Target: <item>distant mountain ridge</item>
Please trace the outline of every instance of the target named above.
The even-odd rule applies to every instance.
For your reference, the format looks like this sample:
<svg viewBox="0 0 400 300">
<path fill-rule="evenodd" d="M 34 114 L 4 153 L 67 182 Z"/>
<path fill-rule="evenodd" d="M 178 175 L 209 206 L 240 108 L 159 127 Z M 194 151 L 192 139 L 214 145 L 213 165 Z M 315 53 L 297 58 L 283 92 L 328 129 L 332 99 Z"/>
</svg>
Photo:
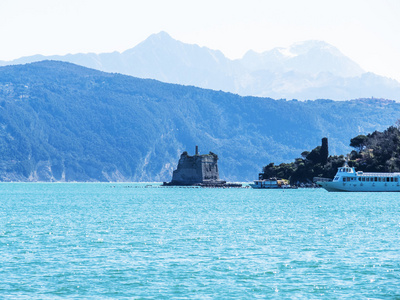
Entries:
<svg viewBox="0 0 400 300">
<path fill-rule="evenodd" d="M 261 53 L 248 51 L 242 59 L 234 60 L 227 59 L 221 51 L 184 43 L 171 38 L 165 31 L 152 35 L 136 46 L 121 53 L 117 52 L 98 54 L 91 53 L 85 54 L 70 54 L 63 56 L 44 56 L 40 55 L 25 57 L 8 62 L 0 61 L 0 65 L 20 64 L 33 62 L 47 59 L 64 61 L 107 72 L 114 72 L 142 78 L 149 78 L 171 83 L 189 85 L 235 93 L 245 96 L 249 95 L 265 97 L 306 100 L 322 99 L 345 100 L 372 97 L 390 99 L 400 101 L 400 83 L 395 80 L 363 71 L 354 61 L 344 55 L 336 48 L 322 41 L 308 41 L 295 44 L 288 48 L 277 48 Z"/>
<path fill-rule="evenodd" d="M 324 42 L 323 41 L 311 41 L 297 43 L 288 48 L 277 48 L 261 53 L 257 53 L 253 51 L 248 51 L 241 60 L 242 64 L 252 71 L 263 70 L 269 70 L 284 73 L 293 71 L 310 75 L 315 75 L 319 73 L 331 73 L 332 75 L 344 77 L 353 77 L 362 75 L 365 71 L 360 68 L 357 64 L 344 55 L 336 48 Z"/>
<path fill-rule="evenodd" d="M 43 61 L 31 64 L 0 67 L 0 181 L 169 181 L 183 150 L 193 154 L 195 145 L 199 145 L 200 153 L 215 152 L 219 157 L 220 178 L 229 181 L 249 181 L 257 178 L 262 167 L 271 162 L 291 161 L 301 152 L 319 145 L 322 137 L 329 137 L 329 150 L 331 154 L 349 153 L 348 141 L 356 135 L 384 129 L 393 124 L 400 117 L 400 104 L 390 100 L 367 99 L 348 101 L 319 100 L 315 101 L 275 100 L 269 98 L 247 97 L 194 87 L 163 83 L 155 80 L 136 78 L 124 75 L 107 73 L 60 61 Z"/>
</svg>

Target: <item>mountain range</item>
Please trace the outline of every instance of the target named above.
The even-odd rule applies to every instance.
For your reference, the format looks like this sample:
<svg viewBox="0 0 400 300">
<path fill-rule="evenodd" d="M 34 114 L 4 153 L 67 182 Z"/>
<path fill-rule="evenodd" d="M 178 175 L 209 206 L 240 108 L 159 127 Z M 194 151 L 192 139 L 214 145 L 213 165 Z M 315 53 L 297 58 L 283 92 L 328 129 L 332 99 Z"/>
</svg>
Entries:
<svg viewBox="0 0 400 300">
<path fill-rule="evenodd" d="M 307 100 L 322 99 L 345 100 L 371 97 L 400 100 L 400 83 L 395 80 L 367 72 L 333 46 L 321 41 L 308 41 L 295 44 L 287 48 L 276 48 L 259 54 L 250 50 L 241 59 L 231 60 L 224 56 L 222 52 L 204 47 L 188 44 L 175 40 L 165 32 L 152 35 L 133 48 L 121 53 L 117 52 L 97 54 L 93 53 L 81 54 L 70 54 L 63 56 L 47 56 L 37 55 L 18 59 L 11 61 L 0 61 L 0 66 L 28 63 L 44 60 L 56 60 L 68 62 L 107 72 L 113 72 L 137 77 L 154 79 L 169 83 L 188 85 L 234 93 L 245 96 L 249 95 L 279 99 L 292 99 Z"/>
<path fill-rule="evenodd" d="M 215 152 L 219 157 L 220 179 L 235 181 L 246 181 L 256 179 L 263 166 L 271 162 L 277 163 L 292 160 L 304 151 L 320 145 L 322 137 L 328 137 L 330 154 L 349 153 L 349 140 L 356 135 L 384 129 L 396 122 L 400 115 L 400 103 L 388 100 L 366 99 L 346 101 L 318 100 L 314 101 L 280 100 L 256 97 L 243 97 L 235 94 L 189 86 L 165 83 L 150 79 L 142 79 L 120 74 L 104 72 L 60 61 L 44 61 L 29 64 L 0 67 L 0 181 L 170 181 L 172 172 L 176 168 L 180 154 L 184 151 L 194 154 L 195 145 L 199 145 L 200 153 Z"/>
</svg>

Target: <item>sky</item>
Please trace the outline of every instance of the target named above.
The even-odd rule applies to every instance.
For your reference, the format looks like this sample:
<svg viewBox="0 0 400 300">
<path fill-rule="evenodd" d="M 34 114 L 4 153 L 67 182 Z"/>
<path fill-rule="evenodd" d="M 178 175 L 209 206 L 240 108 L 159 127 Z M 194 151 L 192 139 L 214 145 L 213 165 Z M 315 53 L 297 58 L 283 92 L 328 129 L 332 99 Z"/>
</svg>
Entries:
<svg viewBox="0 0 400 300">
<path fill-rule="evenodd" d="M 277 47 L 287 47 L 294 43 L 309 40 L 321 40 L 331 44 L 357 63 L 366 71 L 400 80 L 400 0 L 269 0 L 204 0 L 200 1 L 184 0 L 129 0 L 0 0 L 0 60 L 9 60 L 37 54 L 48 55 L 64 55 L 70 53 L 100 53 L 126 50 L 132 48 L 152 34 L 165 31 L 175 39 L 221 51 L 230 59 L 240 58 L 250 49 L 261 52 Z"/>
</svg>

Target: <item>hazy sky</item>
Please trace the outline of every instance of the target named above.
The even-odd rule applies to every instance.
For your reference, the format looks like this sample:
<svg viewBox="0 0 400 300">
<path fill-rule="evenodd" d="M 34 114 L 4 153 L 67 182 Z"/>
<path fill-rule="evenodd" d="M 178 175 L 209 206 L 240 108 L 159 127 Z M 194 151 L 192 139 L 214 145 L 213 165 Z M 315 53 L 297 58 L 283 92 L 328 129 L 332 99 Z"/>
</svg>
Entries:
<svg viewBox="0 0 400 300">
<path fill-rule="evenodd" d="M 220 50 L 229 58 L 239 58 L 249 49 L 260 52 L 280 46 L 288 46 L 293 43 L 312 39 L 323 40 L 333 45 L 355 61 L 365 70 L 400 80 L 400 0 L 248 0 L 239 1 L 231 0 L 204 0 L 200 1 L 182 0 L 143 0 L 139 1 L 115 0 L 0 0 L 0 35 L 1 39 L 0 60 L 9 60 L 24 56 L 39 54 L 45 55 L 74 53 L 123 51 L 133 47 L 145 39 L 151 34 L 166 31 L 174 38 L 181 41 Z"/>
</svg>

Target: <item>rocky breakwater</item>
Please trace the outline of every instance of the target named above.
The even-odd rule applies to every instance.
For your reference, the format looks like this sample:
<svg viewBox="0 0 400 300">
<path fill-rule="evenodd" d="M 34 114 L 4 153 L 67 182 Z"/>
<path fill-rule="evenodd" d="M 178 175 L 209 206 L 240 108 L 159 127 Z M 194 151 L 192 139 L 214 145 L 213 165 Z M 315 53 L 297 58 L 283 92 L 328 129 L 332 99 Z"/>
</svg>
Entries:
<svg viewBox="0 0 400 300">
<path fill-rule="evenodd" d="M 182 153 L 178 163 L 177 169 L 173 171 L 172 182 L 164 182 L 163 186 L 190 186 L 213 187 L 240 187 L 243 185 L 236 183 L 229 183 L 219 178 L 218 163 L 218 155 L 212 152 L 201 155 L 198 152 L 198 148 L 197 145 L 195 155 L 191 156 L 185 151 Z"/>
</svg>

